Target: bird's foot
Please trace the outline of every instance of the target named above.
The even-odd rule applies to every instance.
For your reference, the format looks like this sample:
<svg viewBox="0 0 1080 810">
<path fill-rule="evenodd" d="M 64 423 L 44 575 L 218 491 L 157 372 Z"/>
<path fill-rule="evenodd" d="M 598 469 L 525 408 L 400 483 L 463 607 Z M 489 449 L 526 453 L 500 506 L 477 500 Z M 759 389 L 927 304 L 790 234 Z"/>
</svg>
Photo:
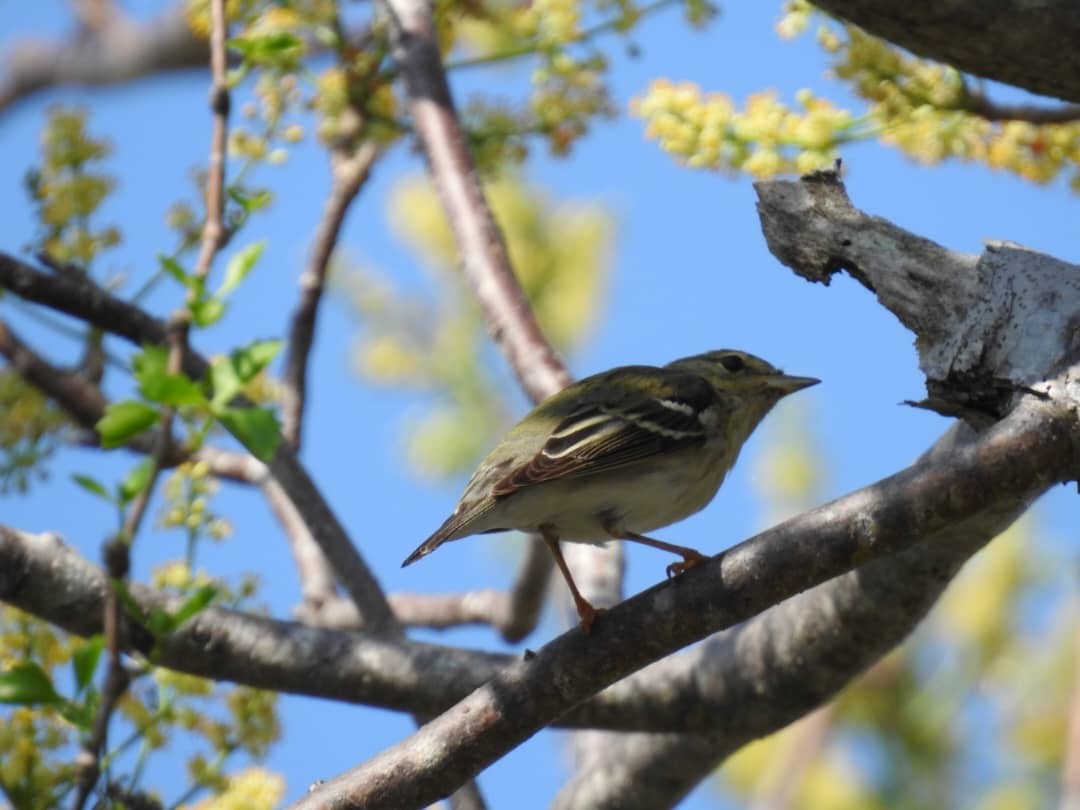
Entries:
<svg viewBox="0 0 1080 810">
<path fill-rule="evenodd" d="M 666 571 L 668 579 L 681 574 L 693 567 L 708 560 L 710 558 L 691 549 L 687 549 L 682 552 L 683 556 L 683 561 L 670 564 L 666 567 Z"/>
<path fill-rule="evenodd" d="M 590 635 L 594 620 L 602 613 L 606 611 L 602 608 L 595 608 L 586 600 L 583 597 L 576 605 L 581 627 L 586 636 Z"/>
</svg>

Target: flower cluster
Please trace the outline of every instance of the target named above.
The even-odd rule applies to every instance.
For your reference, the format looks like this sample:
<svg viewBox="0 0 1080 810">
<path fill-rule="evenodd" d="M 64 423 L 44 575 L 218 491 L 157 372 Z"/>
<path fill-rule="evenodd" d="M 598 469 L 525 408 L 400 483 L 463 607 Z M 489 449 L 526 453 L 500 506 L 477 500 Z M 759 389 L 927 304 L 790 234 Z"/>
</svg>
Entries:
<svg viewBox="0 0 1080 810">
<path fill-rule="evenodd" d="M 809 172 L 829 165 L 834 161 L 836 146 L 854 137 L 860 125 L 848 112 L 804 90 L 796 96 L 804 111 L 800 112 L 783 105 L 772 93 L 754 94 L 740 112 L 728 96 L 719 93 L 704 95 L 696 85 L 659 79 L 652 84 L 644 97 L 634 101 L 633 111 L 647 121 L 646 136 L 660 142 L 661 147 L 691 167 L 745 171 L 757 177 L 766 177 L 785 171 Z"/>
<path fill-rule="evenodd" d="M 232 528 L 228 521 L 214 514 L 210 509 L 209 502 L 218 489 L 218 482 L 210 474 L 209 466 L 205 461 L 193 462 L 188 461 L 181 464 L 171 473 L 165 485 L 166 502 L 160 520 L 160 525 L 167 528 L 183 528 L 192 536 L 206 536 L 214 540 L 224 540 L 232 534 Z"/>
<path fill-rule="evenodd" d="M 92 137 L 86 129 L 86 110 L 56 107 L 51 110 L 42 137 L 42 164 L 27 174 L 27 187 L 37 208 L 37 215 L 42 232 L 38 240 L 41 250 L 57 260 L 71 263 L 85 270 L 101 252 L 118 244 L 121 238 L 119 228 L 108 226 L 98 229 L 91 227 L 90 222 L 115 185 L 112 177 L 95 170 L 95 166 L 111 154 L 111 145 L 105 140 Z"/>
</svg>

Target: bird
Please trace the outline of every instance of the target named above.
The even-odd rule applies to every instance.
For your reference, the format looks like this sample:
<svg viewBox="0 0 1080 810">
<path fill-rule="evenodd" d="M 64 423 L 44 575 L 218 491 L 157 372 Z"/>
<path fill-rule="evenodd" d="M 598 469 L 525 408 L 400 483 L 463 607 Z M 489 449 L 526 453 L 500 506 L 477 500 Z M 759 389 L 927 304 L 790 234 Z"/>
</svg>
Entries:
<svg viewBox="0 0 1080 810">
<path fill-rule="evenodd" d="M 654 539 L 646 534 L 681 520 L 703 509 L 715 496 L 746 440 L 769 411 L 785 396 L 819 383 L 817 378 L 788 375 L 759 357 L 738 350 L 718 349 L 676 360 L 664 366 L 633 365 L 618 367 L 579 380 L 542 401 L 513 428 L 476 468 L 450 517 L 406 558 L 401 567 L 409 566 L 447 542 L 478 534 L 515 530 L 538 533 L 548 547 L 568 587 L 584 631 L 589 634 L 598 612 L 577 589 L 559 545 L 560 541 L 601 544 L 611 540 L 632 541 L 682 556 L 682 561 L 667 566 L 668 577 L 676 576 L 709 558 L 694 549 Z"/>
</svg>

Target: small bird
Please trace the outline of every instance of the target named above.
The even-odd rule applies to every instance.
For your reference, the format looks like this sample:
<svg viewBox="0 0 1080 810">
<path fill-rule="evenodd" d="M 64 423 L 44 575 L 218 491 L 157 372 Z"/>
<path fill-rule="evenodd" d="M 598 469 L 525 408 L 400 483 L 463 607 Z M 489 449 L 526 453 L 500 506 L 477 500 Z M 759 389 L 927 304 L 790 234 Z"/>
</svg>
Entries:
<svg viewBox="0 0 1080 810">
<path fill-rule="evenodd" d="M 743 445 L 758 424 L 781 398 L 820 382 L 815 378 L 790 376 L 752 354 L 733 350 L 717 350 L 676 360 L 663 367 L 636 365 L 615 368 L 580 380 L 549 397 L 522 419 L 478 466 L 451 516 L 402 563 L 404 568 L 447 542 L 475 534 L 514 530 L 539 533 L 550 550 L 570 590 L 584 631 L 588 633 L 598 611 L 579 593 L 559 547 L 559 540 L 594 543 L 626 539 L 680 555 L 683 561 L 668 566 L 668 576 L 677 575 L 708 558 L 695 550 L 647 537 L 645 533 L 672 524 L 704 508 L 715 495 Z"/>
</svg>

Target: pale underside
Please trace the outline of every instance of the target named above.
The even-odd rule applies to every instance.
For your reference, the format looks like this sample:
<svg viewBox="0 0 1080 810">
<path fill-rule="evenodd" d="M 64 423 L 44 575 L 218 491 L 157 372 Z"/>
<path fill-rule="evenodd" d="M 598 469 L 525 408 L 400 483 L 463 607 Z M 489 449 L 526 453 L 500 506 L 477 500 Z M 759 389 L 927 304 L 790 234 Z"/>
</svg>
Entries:
<svg viewBox="0 0 1080 810">
<path fill-rule="evenodd" d="M 445 539 L 454 540 L 477 533 L 511 529 L 534 531 L 544 527 L 564 541 L 601 543 L 629 532 L 643 534 L 679 521 L 704 508 L 713 498 L 734 461 L 733 454 L 717 450 L 724 439 L 717 437 L 699 445 L 629 467 L 582 477 L 549 481 L 528 486 L 496 502 L 491 509 Z"/>
</svg>

